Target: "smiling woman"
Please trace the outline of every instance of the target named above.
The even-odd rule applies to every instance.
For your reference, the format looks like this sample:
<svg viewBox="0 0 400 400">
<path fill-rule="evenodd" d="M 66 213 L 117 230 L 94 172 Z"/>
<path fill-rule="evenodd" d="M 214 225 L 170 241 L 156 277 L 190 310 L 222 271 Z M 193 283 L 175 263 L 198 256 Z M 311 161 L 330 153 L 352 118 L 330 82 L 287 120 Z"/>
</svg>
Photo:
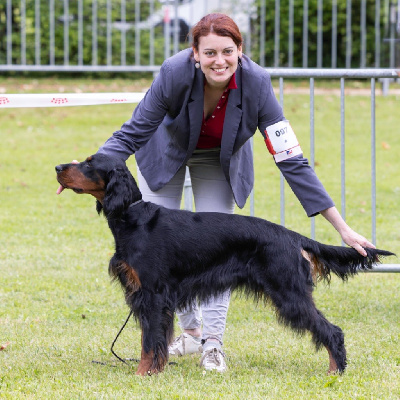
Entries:
<svg viewBox="0 0 400 400">
<path fill-rule="evenodd" d="M 217 106 L 220 99 L 224 92 L 228 87 L 238 67 L 238 59 L 242 56 L 241 45 L 238 47 L 230 37 L 219 36 L 213 33 L 210 33 L 206 36 L 199 38 L 199 45 L 198 49 L 194 48 L 194 58 L 200 66 L 205 78 L 204 95 L 204 115 L 205 119 L 209 118 Z M 237 89 L 236 81 L 232 88 Z"/>
<path fill-rule="evenodd" d="M 192 33 L 193 37 L 193 46 L 194 58 L 200 66 L 206 80 L 205 87 L 214 90 L 225 90 L 227 87 L 231 78 L 237 69 L 239 60 L 242 56 L 242 37 L 236 25 L 230 20 L 217 23 L 213 23 L 215 19 L 214 15 L 205 16 L 194 28 Z M 205 92 L 205 103 L 207 99 L 207 92 Z"/>
</svg>

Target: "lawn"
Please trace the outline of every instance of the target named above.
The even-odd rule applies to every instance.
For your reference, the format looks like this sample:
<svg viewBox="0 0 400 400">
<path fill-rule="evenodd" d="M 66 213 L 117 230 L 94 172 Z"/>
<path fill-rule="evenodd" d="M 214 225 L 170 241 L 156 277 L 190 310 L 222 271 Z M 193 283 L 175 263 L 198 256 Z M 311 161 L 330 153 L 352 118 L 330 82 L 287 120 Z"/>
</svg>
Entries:
<svg viewBox="0 0 400 400">
<path fill-rule="evenodd" d="M 166 368 L 165 373 L 147 379 L 134 376 L 136 362 L 131 368 L 118 362 L 108 349 L 128 314 L 120 288 L 110 282 L 107 271 L 108 261 L 113 252 L 113 242 L 104 218 L 97 215 L 93 199 L 67 191 L 56 197 L 55 165 L 75 159 L 81 160 L 93 153 L 131 114 L 134 105 L 110 105 L 49 109 L 0 109 L 0 243 L 0 399 L 240 399 L 400 399 L 400 354 L 399 296 L 400 274 L 365 273 L 344 284 L 335 278 L 329 286 L 320 283 L 315 292 L 317 306 L 329 320 L 344 329 L 348 355 L 348 368 L 342 376 L 327 376 L 328 358 L 325 350 L 316 353 L 309 336 L 299 337 L 276 323 L 273 310 L 235 296 L 230 307 L 225 338 L 228 370 L 225 374 L 205 373 L 198 367 L 198 357 L 187 357 Z M 399 96 L 377 97 L 377 245 L 400 254 L 399 172 L 400 127 Z M 370 131 L 370 101 L 368 96 L 354 95 L 346 97 L 346 219 L 354 229 L 368 238 L 371 234 Z M 316 172 L 340 209 L 340 102 L 336 94 L 316 95 Z M 0 79 L 0 93 L 39 92 L 140 91 L 150 81 L 58 79 Z M 258 133 L 254 139 L 256 175 L 255 198 L 255 215 L 279 222 L 279 174 Z M 309 96 L 293 92 L 285 94 L 285 112 L 300 140 L 305 154 L 309 157 Z M 286 185 L 285 190 L 285 218 L 287 227 L 310 236 L 310 221 Z M 132 320 L 114 347 L 121 357 L 136 358 L 140 353 L 140 331 Z M 316 217 L 316 239 L 332 244 L 340 244 L 340 237 L 328 223 Z M 135 173 L 134 157 L 129 160 L 130 169 Z M 391 257 L 384 262 L 399 263 L 397 258 Z M 250 214 L 247 206 L 239 213 Z"/>
</svg>

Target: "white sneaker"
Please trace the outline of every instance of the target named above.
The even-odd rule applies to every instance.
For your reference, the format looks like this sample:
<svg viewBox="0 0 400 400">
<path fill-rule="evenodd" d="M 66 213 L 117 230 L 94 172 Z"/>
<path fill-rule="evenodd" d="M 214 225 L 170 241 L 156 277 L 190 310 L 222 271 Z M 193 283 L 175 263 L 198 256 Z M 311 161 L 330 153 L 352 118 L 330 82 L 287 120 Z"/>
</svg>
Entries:
<svg viewBox="0 0 400 400">
<path fill-rule="evenodd" d="M 200 366 L 204 368 L 206 370 L 215 370 L 219 372 L 223 372 L 226 371 L 227 367 L 224 358 L 225 358 L 225 354 L 219 349 L 215 348 L 210 348 L 210 349 L 203 352 L 202 357 L 200 362 Z"/>
<path fill-rule="evenodd" d="M 200 353 L 202 352 L 201 338 L 193 337 L 191 334 L 183 333 L 175 339 L 168 349 L 170 356 L 181 356 L 189 354 Z"/>
</svg>

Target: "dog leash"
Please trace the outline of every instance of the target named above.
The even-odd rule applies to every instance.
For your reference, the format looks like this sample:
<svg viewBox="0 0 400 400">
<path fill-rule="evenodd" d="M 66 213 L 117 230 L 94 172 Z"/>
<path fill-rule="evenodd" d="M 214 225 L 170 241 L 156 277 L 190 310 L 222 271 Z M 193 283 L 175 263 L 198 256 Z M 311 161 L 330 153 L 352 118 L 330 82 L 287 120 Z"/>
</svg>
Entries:
<svg viewBox="0 0 400 400">
<path fill-rule="evenodd" d="M 120 329 L 113 342 L 110 349 L 112 354 L 120 361 L 125 364 L 129 366 L 131 365 L 126 361 L 140 362 L 140 360 L 132 358 L 130 359 L 124 359 L 117 355 L 113 348 L 120 335 L 126 326 L 133 313 L 131 310 L 126 320 Z M 108 365 L 113 367 L 117 367 L 114 365 L 103 362 L 92 360 L 92 363 L 102 365 Z"/>
<path fill-rule="evenodd" d="M 139 363 L 141 361 L 138 359 L 132 358 L 124 359 L 117 355 L 115 351 L 114 350 L 114 346 L 119 337 L 126 326 L 133 313 L 132 310 L 131 310 L 126 320 L 120 329 L 113 342 L 110 349 L 112 354 L 120 361 L 125 364 L 129 366 L 132 366 L 126 361 L 130 361 Z M 106 363 L 93 360 L 92 359 L 92 363 L 103 365 L 109 365 L 113 367 L 116 367 L 116 365 L 111 365 Z M 170 362 L 167 364 L 171 365 L 175 365 L 178 363 L 174 362 Z"/>
<path fill-rule="evenodd" d="M 125 362 L 128 361 L 132 361 L 139 362 L 139 360 L 135 359 L 123 359 L 116 354 L 113 349 L 116 342 L 123 330 L 124 329 L 133 313 L 132 310 L 131 310 L 125 322 L 119 331 L 112 344 L 110 349 L 113 355 L 120 361 L 129 366 L 129 363 Z"/>
</svg>

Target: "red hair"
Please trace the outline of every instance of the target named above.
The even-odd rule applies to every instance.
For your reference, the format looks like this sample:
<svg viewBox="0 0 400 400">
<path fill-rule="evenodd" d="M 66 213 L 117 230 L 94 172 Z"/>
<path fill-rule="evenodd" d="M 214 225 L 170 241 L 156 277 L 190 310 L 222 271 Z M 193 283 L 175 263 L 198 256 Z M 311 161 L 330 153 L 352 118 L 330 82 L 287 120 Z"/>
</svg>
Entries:
<svg viewBox="0 0 400 400">
<path fill-rule="evenodd" d="M 228 16 L 224 14 L 220 13 L 212 13 L 203 17 L 192 29 L 192 36 L 193 40 L 192 47 L 198 50 L 199 41 L 200 37 L 206 36 L 211 33 L 221 36 L 230 37 L 238 47 L 242 44 L 243 40 L 239 29 L 236 23 Z"/>
</svg>

